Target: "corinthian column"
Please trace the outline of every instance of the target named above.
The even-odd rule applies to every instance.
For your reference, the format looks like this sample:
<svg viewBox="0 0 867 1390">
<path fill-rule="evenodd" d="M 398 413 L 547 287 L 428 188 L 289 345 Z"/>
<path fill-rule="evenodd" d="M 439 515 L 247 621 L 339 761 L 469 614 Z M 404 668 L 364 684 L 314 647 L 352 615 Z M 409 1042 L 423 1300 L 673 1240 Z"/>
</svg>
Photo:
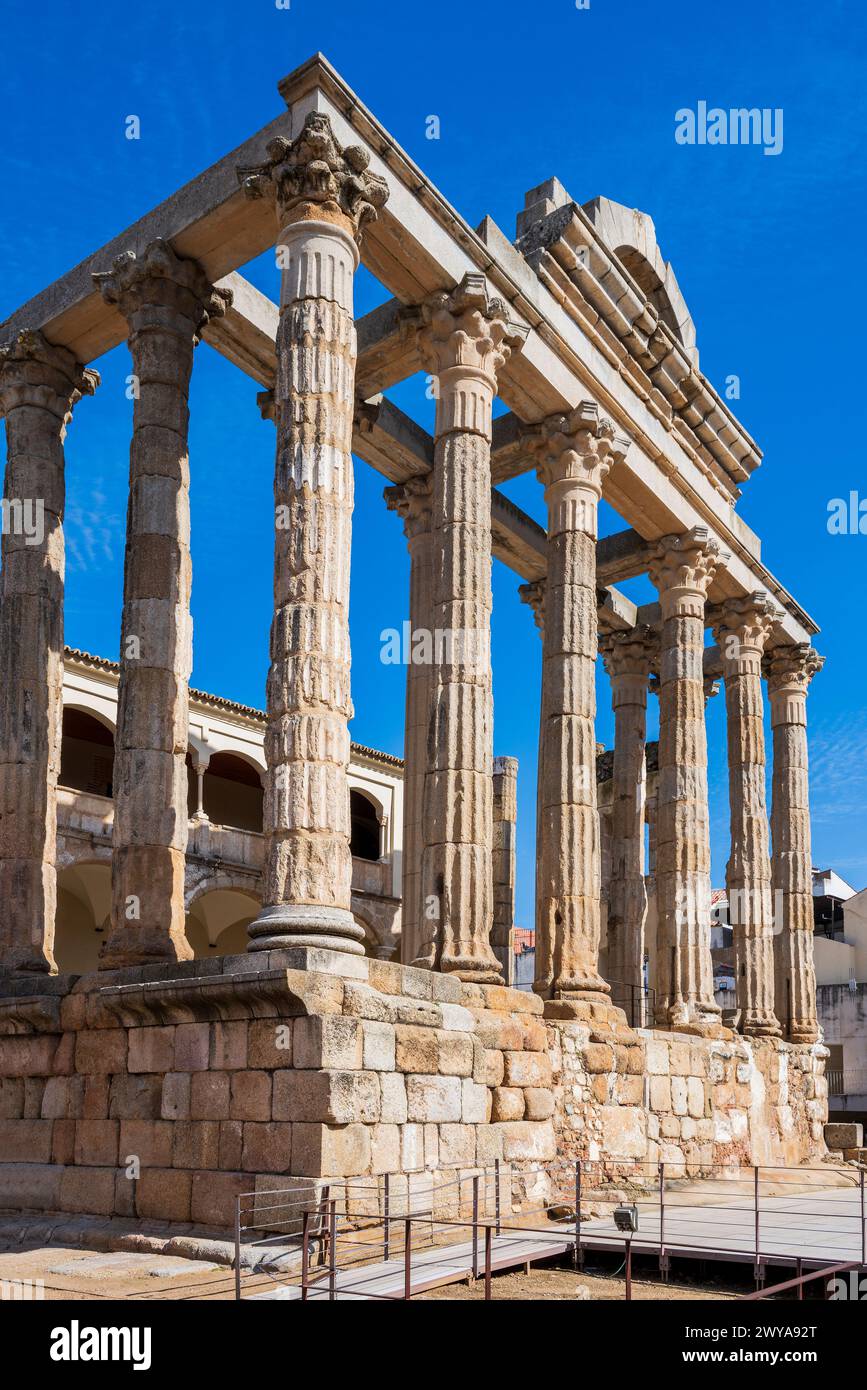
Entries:
<svg viewBox="0 0 867 1390">
<path fill-rule="evenodd" d="M 772 648 L 766 662 L 773 734 L 772 831 L 772 876 L 777 922 L 775 969 L 777 1012 L 787 1037 L 793 1043 L 814 1043 L 820 1036 L 816 1007 L 816 986 L 813 956 L 814 915 L 813 911 L 806 702 L 810 682 L 825 660 L 807 643 Z"/>
<path fill-rule="evenodd" d="M 548 515 L 547 564 L 544 623 L 537 863 L 537 949 L 543 962 L 550 958 L 550 982 L 536 979 L 537 990 L 569 1007 L 570 999 L 602 1003 L 610 990 L 598 972 L 601 923 L 599 825 L 596 795 L 595 670 L 597 647 L 596 543 L 598 505 L 603 481 L 614 461 L 624 456 L 629 442 L 616 436 L 612 423 L 599 417 L 597 405 L 585 401 L 565 416 L 555 416 L 544 422 L 533 443 L 540 456 L 537 473 L 544 486 Z"/>
<path fill-rule="evenodd" d="M 435 956 L 435 931 L 427 930 L 421 887 L 421 868 L 425 836 L 423 808 L 428 732 L 434 676 L 431 646 L 433 625 L 432 592 L 431 477 L 422 476 L 383 490 L 387 506 L 402 516 L 410 559 L 409 622 L 412 637 L 406 674 L 402 875 L 401 962 L 430 967 Z"/>
<path fill-rule="evenodd" d="M 351 915 L 351 864 L 348 778 L 350 695 L 349 591 L 353 476 L 351 453 L 356 341 L 353 313 L 353 287 L 361 228 L 387 200 L 387 184 L 367 171 L 368 155 L 359 147 L 340 148 L 325 114 L 311 112 L 295 142 L 279 137 L 269 143 L 264 164 L 237 170 L 247 195 L 272 201 L 277 219 L 277 260 L 282 270 L 274 409 L 276 427 L 274 611 L 267 692 L 264 907 L 249 929 L 251 951 L 289 945 L 323 946 L 362 955 L 364 934 Z"/>
<path fill-rule="evenodd" d="M 732 927 L 739 1030 L 751 1036 L 779 1036 L 780 1027 L 774 1012 L 774 918 L 771 894 L 771 874 L 765 782 L 766 773 L 761 666 L 763 653 L 778 613 L 766 594 L 757 593 L 744 598 L 730 600 L 714 609 L 710 615 L 722 658 L 726 698 L 731 832 L 731 852 L 726 872 L 729 918 Z"/>
<path fill-rule="evenodd" d="M 660 656 L 659 709 L 660 718 L 656 877 L 658 905 L 657 1022 L 675 1029 L 718 1023 L 720 1010 L 714 999 L 710 939 L 710 849 L 703 661 L 706 594 L 718 566 L 725 558 L 704 527 L 696 527 L 681 536 L 668 536 L 659 541 L 649 575 L 659 591 L 663 624 Z"/>
<path fill-rule="evenodd" d="M 12 344 L 0 350 L 0 410 L 6 421 L 7 459 L 2 509 L 2 567 L 0 571 L 0 969 L 46 972 L 54 968 L 53 950 L 56 900 L 56 792 L 61 750 L 65 557 L 63 527 L 65 496 L 64 438 L 75 405 L 83 394 L 92 394 L 100 379 L 96 372 L 83 368 L 67 349 L 50 344 L 38 331 L 23 331 Z"/>
<path fill-rule="evenodd" d="M 110 272 L 93 275 L 105 301 L 116 306 L 128 323 L 135 389 L 121 633 L 121 658 L 115 750 L 111 930 L 99 956 L 101 969 L 192 957 L 185 933 L 184 881 L 188 826 L 186 753 L 188 744 L 188 685 L 192 662 L 188 417 L 188 391 L 195 345 L 210 318 L 223 314 L 231 301 L 230 291 L 213 289 L 197 262 L 179 259 L 164 240 L 151 243 L 139 259 L 131 251 L 117 258 Z"/>
<path fill-rule="evenodd" d="M 626 985 L 626 998 L 644 984 L 644 927 L 647 910 L 647 896 L 644 873 L 644 841 L 646 774 L 646 719 L 648 684 L 658 641 L 650 628 L 644 627 L 606 634 L 600 644 L 611 685 L 615 725 L 613 768 L 611 859 L 607 923 L 609 981 Z"/>
<path fill-rule="evenodd" d="M 539 734 L 537 758 L 535 886 L 535 912 L 534 991 L 546 998 L 549 994 L 553 976 L 552 972 L 551 943 L 541 926 L 541 917 L 543 898 L 542 859 L 541 855 L 542 835 L 542 737 L 544 725 L 544 713 L 541 702 L 544 698 L 546 687 L 543 679 L 540 700 Z M 544 644 L 545 598 L 545 579 L 538 579 L 518 587 L 520 599 L 532 609 L 535 623 Z"/>
<path fill-rule="evenodd" d="M 490 655 L 491 576 L 490 465 L 491 417 L 498 372 L 512 351 L 520 347 L 527 332 L 508 322 L 504 303 L 488 298 L 484 275 L 468 274 L 452 293 L 435 295 L 423 305 L 425 325 L 418 333 L 422 361 L 438 381 L 432 504 L 433 625 L 446 644 L 437 661 L 430 721 L 425 799 L 426 843 L 423 857 L 422 886 L 425 899 L 439 905 L 437 966 L 469 981 L 499 982 L 502 971 L 489 943 L 493 919 L 492 841 L 493 708 Z"/>
</svg>

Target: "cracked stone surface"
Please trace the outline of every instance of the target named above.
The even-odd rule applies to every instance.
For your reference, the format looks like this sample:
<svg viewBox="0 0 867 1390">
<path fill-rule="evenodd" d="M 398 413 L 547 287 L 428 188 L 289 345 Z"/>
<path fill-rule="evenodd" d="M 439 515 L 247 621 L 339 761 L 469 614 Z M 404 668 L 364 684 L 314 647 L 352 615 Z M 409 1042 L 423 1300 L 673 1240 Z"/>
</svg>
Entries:
<svg viewBox="0 0 867 1390">
<path fill-rule="evenodd" d="M 499 982 L 502 971 L 490 943 L 493 920 L 493 707 L 490 652 L 491 578 L 491 416 L 497 373 L 510 354 L 521 347 L 524 334 L 507 320 L 505 304 L 488 298 L 484 275 L 468 274 L 453 293 L 434 295 L 423 307 L 425 323 L 418 333 L 422 357 L 438 382 L 432 500 L 433 626 L 453 643 L 436 668 L 429 725 L 424 810 L 427 837 L 423 852 L 422 891 L 426 904 L 434 904 L 440 919 L 431 919 L 422 955 L 434 966 L 468 980 Z"/>
<path fill-rule="evenodd" d="M 40 332 L 23 331 L 12 344 L 0 351 L 0 407 L 6 423 L 7 451 L 4 496 L 11 508 L 21 507 L 22 525 L 3 526 L 0 578 L 0 956 L 6 968 L 40 972 L 52 971 L 56 900 L 56 795 L 61 753 L 65 558 L 63 523 L 65 499 L 64 438 L 75 404 L 99 384 L 98 372 L 83 368 L 67 349 L 49 344 Z"/>
<path fill-rule="evenodd" d="M 710 941 L 710 848 L 703 662 L 706 594 L 721 558 L 719 548 L 702 526 L 681 535 L 660 539 L 650 566 L 650 577 L 659 592 L 662 615 L 659 681 L 659 712 L 660 716 L 656 883 L 658 900 L 657 1021 L 662 1026 L 677 1028 L 718 1024 L 720 1010 L 714 999 Z"/>
<path fill-rule="evenodd" d="M 777 1010 L 787 1038 L 792 1042 L 813 1043 L 819 1038 L 813 946 L 814 924 L 806 704 L 810 680 L 821 670 L 825 660 L 807 643 L 773 648 L 766 659 L 773 737 L 772 812 L 772 881 L 774 893 L 781 898 L 782 930 L 777 936 L 775 957 Z"/>
<path fill-rule="evenodd" d="M 189 684 L 192 661 L 188 395 L 195 345 L 210 318 L 222 315 L 231 302 L 231 293 L 213 288 L 197 263 L 180 259 L 166 242 L 154 241 L 138 259 L 131 251 L 117 258 L 111 271 L 93 276 L 105 301 L 115 305 L 127 321 L 136 389 L 131 443 L 117 728 L 115 738 L 111 929 L 100 956 L 103 969 L 193 956 L 185 932 L 184 878 L 188 828 L 186 753 L 188 744 Z"/>
</svg>

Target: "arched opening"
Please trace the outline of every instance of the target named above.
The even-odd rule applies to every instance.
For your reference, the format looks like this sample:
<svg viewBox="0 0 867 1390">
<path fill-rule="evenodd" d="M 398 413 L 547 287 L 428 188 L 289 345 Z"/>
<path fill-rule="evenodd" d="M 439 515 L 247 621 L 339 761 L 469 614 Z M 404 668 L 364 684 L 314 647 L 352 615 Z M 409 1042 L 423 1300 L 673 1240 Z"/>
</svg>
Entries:
<svg viewBox="0 0 867 1390">
<path fill-rule="evenodd" d="M 263 828 L 263 790 L 259 771 L 243 758 L 230 752 L 218 752 L 212 756 L 203 780 L 203 810 L 212 824 L 261 833 Z M 188 754 L 189 813 L 193 817 L 197 808 L 197 779 Z"/>
<path fill-rule="evenodd" d="M 256 917 L 260 906 L 258 899 L 242 889 L 230 888 L 216 888 L 201 894 L 191 906 L 186 918 L 186 935 L 196 958 L 201 959 L 210 956 L 241 954 L 246 951 L 248 940 L 246 928 Z"/>
<path fill-rule="evenodd" d="M 380 858 L 380 825 L 377 809 L 371 800 L 360 791 L 353 788 L 350 792 L 350 815 L 351 833 L 350 844 L 351 852 L 354 857 L 377 862 Z"/>
<path fill-rule="evenodd" d="M 682 341 L 681 331 L 669 297 L 657 272 L 643 254 L 632 246 L 623 245 L 616 249 L 616 255 L 630 275 L 656 310 L 660 319 L 672 332 L 678 341 Z"/>
<path fill-rule="evenodd" d="M 114 742 L 112 731 L 96 717 L 82 710 L 66 707 L 63 712 L 60 776 L 60 785 L 70 789 L 111 798 L 113 791 Z"/>
<path fill-rule="evenodd" d="M 80 974 L 97 970 L 99 951 L 108 929 L 111 905 L 111 870 L 109 862 L 90 862 L 69 866 L 58 873 L 54 952 L 59 972 Z"/>
</svg>

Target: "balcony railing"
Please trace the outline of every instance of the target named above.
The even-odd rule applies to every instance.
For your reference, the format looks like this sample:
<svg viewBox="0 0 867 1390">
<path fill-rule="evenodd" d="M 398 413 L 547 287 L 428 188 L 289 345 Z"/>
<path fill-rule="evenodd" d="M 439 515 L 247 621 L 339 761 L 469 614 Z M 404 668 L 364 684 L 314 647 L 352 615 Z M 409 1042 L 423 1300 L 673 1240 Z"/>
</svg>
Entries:
<svg viewBox="0 0 867 1390">
<path fill-rule="evenodd" d="M 867 1070 L 849 1070 L 834 1068 L 828 1068 L 826 1072 L 829 1096 L 860 1095 L 867 1095 Z"/>
</svg>

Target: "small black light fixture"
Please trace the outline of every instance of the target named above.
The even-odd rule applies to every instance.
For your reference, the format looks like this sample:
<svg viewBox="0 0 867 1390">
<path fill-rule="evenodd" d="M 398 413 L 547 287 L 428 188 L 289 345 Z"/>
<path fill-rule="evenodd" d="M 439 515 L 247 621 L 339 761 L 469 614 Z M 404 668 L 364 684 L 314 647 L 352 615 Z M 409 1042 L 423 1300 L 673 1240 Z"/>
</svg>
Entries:
<svg viewBox="0 0 867 1390">
<path fill-rule="evenodd" d="M 618 1231 L 630 1234 L 637 1232 L 639 1223 L 637 1206 L 624 1204 L 616 1207 L 613 1213 L 614 1221 Z"/>
</svg>

